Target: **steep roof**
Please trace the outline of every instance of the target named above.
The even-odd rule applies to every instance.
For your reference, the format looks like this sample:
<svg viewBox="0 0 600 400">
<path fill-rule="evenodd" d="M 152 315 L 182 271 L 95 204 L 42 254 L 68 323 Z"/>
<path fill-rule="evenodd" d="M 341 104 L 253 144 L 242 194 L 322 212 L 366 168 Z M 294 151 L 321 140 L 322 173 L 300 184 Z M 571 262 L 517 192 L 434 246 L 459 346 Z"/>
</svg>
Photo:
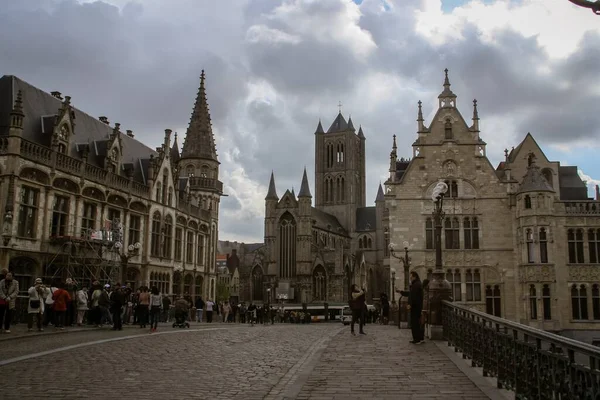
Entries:
<svg viewBox="0 0 600 400">
<path fill-rule="evenodd" d="M 319 120 L 318 125 L 316 129 L 315 134 L 325 133 L 324 132 L 324 130 L 322 126 L 321 120 Z"/>
<path fill-rule="evenodd" d="M 48 133 L 53 126 L 54 119 L 62 105 L 62 101 L 48 93 L 12 75 L 6 75 L 0 78 L 0 133 L 11 124 L 9 116 L 18 91 L 22 91 L 24 119 L 23 138 L 42 145 L 49 146 L 51 137 Z M 72 106 L 75 120 L 75 125 L 70 147 L 67 154 L 75 159 L 82 159 L 77 148 L 85 143 L 90 145 L 90 155 L 87 162 L 102 169 L 102 160 L 106 153 L 106 144 L 108 139 L 115 128 Z M 122 162 L 131 162 L 134 168 L 133 173 L 133 178 L 136 182 L 145 183 L 147 165 L 147 161 L 151 155 L 157 156 L 157 152 L 134 138 L 121 133 L 120 138 L 122 142 Z M 122 169 L 119 173 L 124 176 Z"/>
<path fill-rule="evenodd" d="M 588 190 L 585 184 L 579 175 L 576 166 L 560 166 L 558 170 L 559 178 L 559 191 L 561 200 L 588 200 Z"/>
<path fill-rule="evenodd" d="M 379 186 L 375 201 L 375 202 L 384 201 L 385 201 L 385 199 L 383 189 L 381 184 L 380 182 Z"/>
<path fill-rule="evenodd" d="M 542 174 L 538 166 L 534 162 L 530 165 L 529 165 L 526 173 L 518 189 L 517 193 L 534 192 L 539 192 L 543 191 L 550 192 L 554 192 L 553 188 L 546 180 Z"/>
<path fill-rule="evenodd" d="M 300 190 L 298 196 L 298 198 L 305 197 L 312 198 L 312 197 L 309 186 L 306 169 L 305 167 L 304 171 Z"/>
<path fill-rule="evenodd" d="M 329 231 L 334 233 L 343 235 L 347 236 L 348 234 L 346 230 L 340 223 L 336 217 L 323 211 L 313 207 L 311 207 L 311 215 L 314 221 L 314 226 L 321 229 Z"/>
<path fill-rule="evenodd" d="M 170 151 L 170 155 L 171 161 L 174 165 L 179 161 L 180 157 L 179 147 L 177 139 L 177 133 L 175 133 L 174 140 L 172 147 Z"/>
<path fill-rule="evenodd" d="M 337 116 L 328 130 L 327 133 L 330 133 L 343 132 L 348 130 L 348 124 L 344 118 L 341 112 L 339 112 L 338 116 Z"/>
<path fill-rule="evenodd" d="M 212 160 L 218 162 L 214 137 L 212 130 L 211 119 L 206 95 L 205 84 L 205 74 L 203 69 L 201 76 L 200 85 L 184 143 L 181 156 L 183 158 L 198 158 Z"/>
<path fill-rule="evenodd" d="M 275 181 L 274 174 L 272 170 L 267 196 L 266 194 L 266 196 L 265 200 L 277 200 L 279 199 L 276 192 Z"/>
<path fill-rule="evenodd" d="M 377 224 L 376 211 L 376 207 L 371 206 L 369 207 L 362 207 L 356 209 L 356 231 L 372 231 L 376 230 Z"/>
</svg>

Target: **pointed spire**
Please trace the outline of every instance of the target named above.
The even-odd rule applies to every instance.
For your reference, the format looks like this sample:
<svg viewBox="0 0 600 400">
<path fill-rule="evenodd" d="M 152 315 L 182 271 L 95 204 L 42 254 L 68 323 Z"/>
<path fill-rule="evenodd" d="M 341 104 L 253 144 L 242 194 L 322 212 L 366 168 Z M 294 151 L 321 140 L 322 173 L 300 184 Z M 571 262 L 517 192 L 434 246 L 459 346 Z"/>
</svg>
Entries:
<svg viewBox="0 0 600 400">
<path fill-rule="evenodd" d="M 396 135 L 393 135 L 393 152 L 396 153 L 397 148 L 396 139 Z"/>
<path fill-rule="evenodd" d="M 475 98 L 473 101 L 473 118 L 472 116 L 473 124 L 473 128 L 475 131 L 479 131 L 479 119 L 477 107 L 477 101 Z"/>
<path fill-rule="evenodd" d="M 424 121 L 422 111 L 422 103 L 419 99 L 418 104 L 418 120 L 417 118 L 418 126 L 418 132 L 423 132 L 424 130 Z"/>
<path fill-rule="evenodd" d="M 292 187 L 292 189 L 291 194 L 294 199 L 296 199 L 296 196 L 294 187 Z"/>
<path fill-rule="evenodd" d="M 273 170 L 270 179 L 270 181 L 267 195 L 265 199 L 266 200 L 277 200 L 279 199 L 276 192 L 275 180 L 274 175 L 274 174 Z"/>
<path fill-rule="evenodd" d="M 202 70 L 199 90 L 197 96 L 181 154 L 182 158 L 199 158 L 212 160 L 218 162 L 214 137 L 212 130 L 211 118 L 210 116 L 205 87 L 205 75 L 204 70 Z"/>
<path fill-rule="evenodd" d="M 384 193 L 381 182 L 380 182 L 377 194 L 375 201 L 376 203 L 378 202 L 385 201 L 384 194 Z"/>
<path fill-rule="evenodd" d="M 440 108 L 444 107 L 449 108 L 454 108 L 456 105 L 456 96 L 450 88 L 450 84 L 448 74 L 448 70 L 446 67 L 445 72 L 444 89 L 442 93 L 438 96 Z"/>
<path fill-rule="evenodd" d="M 355 129 L 352 122 L 351 116 L 349 116 L 348 125 L 348 130 L 356 131 L 355 130 Z"/>
<path fill-rule="evenodd" d="M 174 137 L 174 141 L 170 151 L 170 156 L 172 165 L 175 165 L 180 160 L 180 156 L 179 147 L 177 139 L 178 135 L 175 131 Z"/>
<path fill-rule="evenodd" d="M 359 127 L 358 136 L 361 139 L 365 139 L 364 133 L 363 132 L 361 124 Z"/>
<path fill-rule="evenodd" d="M 22 90 L 18 90 L 16 98 L 13 107 L 12 111 L 10 112 L 11 128 L 18 128 L 23 129 L 23 123 L 24 115 L 23 111 Z"/>
<path fill-rule="evenodd" d="M 304 171 L 301 186 L 300 191 L 298 195 L 298 198 L 306 197 L 307 198 L 312 198 L 312 196 L 310 192 L 309 184 L 307 176 L 306 168 L 304 168 Z"/>
<path fill-rule="evenodd" d="M 330 127 L 327 132 L 328 133 L 342 132 L 347 130 L 348 128 L 348 124 L 344 118 L 341 112 L 340 112 L 335 119 Z"/>
<path fill-rule="evenodd" d="M 319 119 L 318 125 L 316 129 L 315 134 L 319 134 L 324 133 L 324 130 L 322 126 L 321 119 Z"/>
</svg>

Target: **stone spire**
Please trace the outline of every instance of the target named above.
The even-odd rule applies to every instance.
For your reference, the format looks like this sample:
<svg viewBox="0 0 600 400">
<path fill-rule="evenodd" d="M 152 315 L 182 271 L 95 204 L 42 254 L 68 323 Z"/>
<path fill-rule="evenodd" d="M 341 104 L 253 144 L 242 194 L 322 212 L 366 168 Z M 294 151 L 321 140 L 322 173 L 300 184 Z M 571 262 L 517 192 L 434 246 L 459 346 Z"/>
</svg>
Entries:
<svg viewBox="0 0 600 400">
<path fill-rule="evenodd" d="M 266 200 L 279 200 L 278 195 L 277 197 L 275 182 L 274 173 L 272 172 L 271 176 L 267 195 L 265 199 Z"/>
<path fill-rule="evenodd" d="M 324 133 L 324 130 L 322 126 L 321 120 L 319 119 L 318 125 L 316 129 L 315 134 L 320 134 Z"/>
<path fill-rule="evenodd" d="M 298 196 L 298 198 L 306 197 L 308 198 L 312 198 L 312 196 L 310 192 L 309 184 L 307 176 L 306 168 L 304 168 L 303 179 L 302 177 L 301 187 Z"/>
<path fill-rule="evenodd" d="M 196 100 L 187 132 L 181 155 L 182 158 L 197 158 L 206 159 L 218 162 L 214 137 L 212 130 L 211 119 L 205 89 L 205 73 L 202 69 L 200 84 Z"/>
<path fill-rule="evenodd" d="M 172 165 L 176 165 L 180 159 L 179 145 L 178 144 L 177 137 L 177 133 L 175 133 L 174 136 L 174 141 L 172 146 L 170 150 L 170 156 Z"/>
<path fill-rule="evenodd" d="M 348 130 L 356 131 L 355 130 L 351 117 L 352 116 L 349 116 L 348 125 Z"/>
<path fill-rule="evenodd" d="M 473 130 L 478 131 L 479 131 L 479 119 L 477 107 L 477 101 L 475 98 L 473 101 L 473 118 L 472 116 L 473 123 L 473 127 L 472 125 Z"/>
<path fill-rule="evenodd" d="M 536 163 L 534 154 L 530 153 L 528 156 L 528 166 L 527 171 L 516 193 L 535 192 L 555 192 L 551 185 L 547 182 Z"/>
<path fill-rule="evenodd" d="M 380 182 L 378 190 L 375 201 L 376 203 L 378 202 L 385 201 L 383 188 L 382 187 L 381 182 Z"/>
<path fill-rule="evenodd" d="M 361 139 L 365 139 L 364 133 L 363 132 L 361 124 L 359 127 L 358 136 Z"/>
<path fill-rule="evenodd" d="M 390 180 L 394 180 L 392 179 L 395 174 L 396 170 L 397 154 L 396 135 L 393 135 L 393 145 L 392 150 L 390 153 L 390 166 L 389 170 L 390 174 Z"/>
<path fill-rule="evenodd" d="M 444 91 L 438 96 L 439 102 L 439 108 L 452 108 L 456 107 L 456 96 L 450 88 L 450 84 L 448 74 L 448 69 L 445 69 Z"/>
<path fill-rule="evenodd" d="M 418 126 L 418 132 L 423 132 L 424 130 L 424 120 L 422 112 L 422 103 L 419 99 L 418 104 L 418 120 L 417 118 Z"/>
</svg>

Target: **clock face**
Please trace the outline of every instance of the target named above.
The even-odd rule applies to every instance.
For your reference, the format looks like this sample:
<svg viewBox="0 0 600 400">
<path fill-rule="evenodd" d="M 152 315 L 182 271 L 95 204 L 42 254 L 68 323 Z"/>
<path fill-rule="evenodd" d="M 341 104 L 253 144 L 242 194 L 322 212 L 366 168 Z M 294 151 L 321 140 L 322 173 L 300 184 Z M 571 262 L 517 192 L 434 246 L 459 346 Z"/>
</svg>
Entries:
<svg viewBox="0 0 600 400">
<path fill-rule="evenodd" d="M 69 132 L 68 128 L 67 127 L 65 123 L 64 125 L 62 125 L 59 131 L 58 136 L 60 140 L 68 140 Z"/>
</svg>

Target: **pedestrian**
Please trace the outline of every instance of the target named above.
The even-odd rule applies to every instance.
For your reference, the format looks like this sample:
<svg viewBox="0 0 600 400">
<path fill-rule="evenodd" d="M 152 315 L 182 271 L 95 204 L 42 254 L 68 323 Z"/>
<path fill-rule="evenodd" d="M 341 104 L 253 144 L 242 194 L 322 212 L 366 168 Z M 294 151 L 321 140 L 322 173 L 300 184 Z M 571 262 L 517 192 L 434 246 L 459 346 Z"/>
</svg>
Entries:
<svg viewBox="0 0 600 400">
<path fill-rule="evenodd" d="M 155 286 L 151 288 L 150 303 L 150 332 L 155 332 L 156 331 L 161 312 L 163 302 L 162 297 L 157 287 Z"/>
<path fill-rule="evenodd" d="M 251 325 L 252 327 L 255 324 L 257 316 L 257 306 L 255 305 L 251 302 L 247 310 L 248 314 L 248 318 Z"/>
<path fill-rule="evenodd" d="M 207 323 L 212 323 L 213 311 L 214 306 L 215 308 L 215 303 L 210 299 L 209 298 L 205 305 L 206 309 Z"/>
<path fill-rule="evenodd" d="M 138 322 L 141 328 L 146 328 L 148 321 L 149 312 L 150 298 L 150 294 L 147 287 L 143 285 L 140 289 L 138 309 L 139 309 L 139 318 Z"/>
<path fill-rule="evenodd" d="M 65 326 L 69 327 L 75 323 L 77 312 L 77 286 L 76 282 L 74 282 L 72 278 L 67 278 L 65 282 L 65 290 L 69 293 L 71 300 L 67 304 L 67 308 L 65 316 Z"/>
<path fill-rule="evenodd" d="M 77 326 L 82 326 L 84 317 L 86 312 L 89 308 L 88 307 L 88 295 L 87 288 L 82 288 L 76 292 L 77 317 Z"/>
<path fill-rule="evenodd" d="M 357 320 L 359 320 L 359 334 L 365 335 L 364 328 L 364 309 L 366 306 L 366 291 L 363 289 L 359 289 L 357 285 L 353 283 L 351 291 L 351 297 L 349 301 L 349 304 L 352 311 L 351 332 L 352 335 L 356 335 L 355 333 L 354 326 Z"/>
<path fill-rule="evenodd" d="M 195 306 L 196 310 L 197 318 L 196 318 L 198 323 L 201 323 L 203 318 L 203 311 L 205 303 L 204 302 L 201 296 L 198 296 L 195 302 Z"/>
<path fill-rule="evenodd" d="M 111 307 L 110 298 L 110 284 L 104 284 L 104 290 L 101 291 L 98 301 L 98 306 L 100 311 L 100 315 L 99 319 L 100 319 L 99 325 L 102 326 L 105 321 L 109 325 L 113 325 L 113 320 L 110 311 L 110 305 Z"/>
<path fill-rule="evenodd" d="M 222 309 L 223 321 L 223 322 L 227 323 L 228 321 L 229 315 L 231 312 L 231 306 L 230 306 L 228 301 L 225 301 L 225 302 Z"/>
<path fill-rule="evenodd" d="M 429 333 L 427 329 L 427 324 L 429 317 L 429 292 L 428 288 L 429 284 L 429 279 L 425 279 L 422 281 L 423 293 L 423 308 L 421 314 L 420 321 L 423 332 L 424 337 L 430 338 Z"/>
<path fill-rule="evenodd" d="M 42 278 L 36 278 L 34 285 L 28 289 L 29 298 L 28 301 L 28 331 L 31 332 L 33 331 L 33 321 L 35 318 L 38 331 L 42 332 L 43 330 L 42 326 L 44 311 L 44 301 L 46 293 L 46 288 L 42 284 Z"/>
<path fill-rule="evenodd" d="M 65 286 L 62 282 L 57 285 L 57 290 L 55 290 L 52 296 L 54 302 L 53 307 L 56 314 L 56 323 L 55 327 L 60 329 L 64 329 L 66 321 L 66 316 L 68 303 L 71 301 L 71 297 L 69 293 L 65 288 Z"/>
<path fill-rule="evenodd" d="M 171 301 L 168 295 L 164 295 L 163 298 L 162 310 L 163 318 L 162 316 L 162 321 L 167 323 L 170 321 L 169 316 L 169 312 L 171 304 Z"/>
<path fill-rule="evenodd" d="M 122 309 L 126 302 L 125 295 L 121 286 L 118 282 L 114 290 L 110 296 L 110 306 L 113 317 L 113 326 L 112 330 L 122 330 Z"/>
<path fill-rule="evenodd" d="M 0 280 L 0 324 L 4 318 L 4 333 L 10 333 L 10 326 L 14 311 L 16 307 L 16 300 L 19 290 L 19 286 L 17 281 L 13 279 L 13 275 L 11 272 L 7 272 L 4 279 Z"/>
<path fill-rule="evenodd" d="M 100 282 L 94 281 L 92 285 L 92 292 L 90 298 L 90 309 L 91 307 L 90 315 L 91 313 L 90 319 L 93 325 L 97 327 L 101 327 L 102 321 L 102 312 L 99 304 L 101 295 L 103 291 Z"/>
<path fill-rule="evenodd" d="M 382 316 L 381 323 L 384 325 L 388 325 L 389 321 L 389 317 L 390 305 L 387 295 L 385 293 L 381 293 L 380 298 L 381 302 Z"/>
<path fill-rule="evenodd" d="M 401 291 L 402 296 L 408 296 L 408 303 L 407 309 L 410 310 L 410 319 L 413 339 L 410 343 L 419 344 L 423 343 L 424 337 L 421 321 L 421 317 L 423 309 L 423 287 L 417 272 L 413 271 L 410 274 L 411 283 L 408 291 Z"/>
</svg>

